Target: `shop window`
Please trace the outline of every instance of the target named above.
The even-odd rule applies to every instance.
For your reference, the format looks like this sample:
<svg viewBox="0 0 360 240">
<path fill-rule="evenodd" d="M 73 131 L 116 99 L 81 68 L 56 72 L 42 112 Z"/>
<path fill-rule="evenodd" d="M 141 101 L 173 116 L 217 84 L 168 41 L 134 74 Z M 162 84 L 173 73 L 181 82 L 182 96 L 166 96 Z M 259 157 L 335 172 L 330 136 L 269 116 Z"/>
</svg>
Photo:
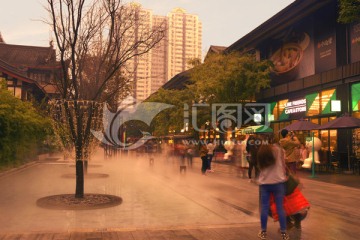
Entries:
<svg viewBox="0 0 360 240">
<path fill-rule="evenodd" d="M 337 145 L 336 141 L 337 137 L 337 131 L 335 130 L 322 130 L 321 133 L 322 149 L 325 151 L 331 151 L 329 152 L 337 151 Z"/>
<path fill-rule="evenodd" d="M 280 126 L 280 124 L 279 123 L 275 123 L 271 125 L 272 128 L 274 133 L 279 133 L 281 129 Z"/>
<path fill-rule="evenodd" d="M 321 148 L 322 151 L 328 151 L 329 149 L 329 131 L 327 130 L 324 130 L 320 131 L 320 139 L 322 143 Z"/>
<path fill-rule="evenodd" d="M 337 130 L 321 130 L 320 133 L 320 137 L 322 144 L 322 150 L 325 151 L 331 151 L 329 152 L 337 151 Z M 334 120 L 337 117 L 332 117 L 328 118 L 322 118 L 320 119 L 321 125 L 323 125 L 330 121 Z"/>
<path fill-rule="evenodd" d="M 331 130 L 329 131 L 330 135 L 330 147 L 329 147 L 331 152 L 333 151 L 337 151 L 337 130 Z"/>
<path fill-rule="evenodd" d="M 328 118 L 321 118 L 320 123 L 322 125 L 326 124 L 328 122 Z"/>
</svg>

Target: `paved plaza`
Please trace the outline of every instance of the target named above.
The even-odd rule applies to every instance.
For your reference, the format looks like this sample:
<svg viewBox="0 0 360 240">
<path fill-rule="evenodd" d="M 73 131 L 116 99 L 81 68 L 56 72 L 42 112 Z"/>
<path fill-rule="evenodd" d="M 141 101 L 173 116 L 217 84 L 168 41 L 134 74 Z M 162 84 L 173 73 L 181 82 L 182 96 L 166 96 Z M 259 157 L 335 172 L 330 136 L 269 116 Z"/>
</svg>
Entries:
<svg viewBox="0 0 360 240">
<path fill-rule="evenodd" d="M 0 239 L 130 239 L 172 239 L 177 240 L 188 239 L 257 239 L 257 233 L 260 227 L 258 203 L 258 186 L 236 172 L 233 166 L 219 163 L 212 164 L 215 172 L 203 177 L 200 172 L 200 159 L 195 158 L 192 169 L 188 167 L 186 172 L 180 172 L 178 159 L 156 156 L 154 164 L 150 166 L 148 156 L 122 155 L 112 160 L 102 160 L 101 154 L 89 164 L 88 173 L 103 177 L 85 178 L 85 193 L 99 193 L 120 196 L 123 200 L 122 204 L 108 208 L 88 210 L 55 210 L 40 208 L 35 204 L 38 199 L 52 195 L 75 193 L 75 171 L 74 162 L 65 161 L 61 158 L 53 158 L 35 162 L 22 168 L 0 174 Z M 312 205 L 307 219 L 303 222 L 302 231 L 293 229 L 289 232 L 292 239 L 345 239 L 358 239 L 358 227 L 360 223 L 359 203 L 360 199 L 360 189 L 357 183 L 350 186 L 322 181 L 325 177 L 321 174 L 315 179 L 310 177 L 310 172 L 302 172 L 300 176 L 304 187 L 302 191 Z M 268 225 L 268 239 L 280 239 L 278 223 L 269 218 Z M 359 182 L 360 176 L 351 175 L 352 182 Z M 343 176 L 337 173 L 337 179 Z"/>
</svg>

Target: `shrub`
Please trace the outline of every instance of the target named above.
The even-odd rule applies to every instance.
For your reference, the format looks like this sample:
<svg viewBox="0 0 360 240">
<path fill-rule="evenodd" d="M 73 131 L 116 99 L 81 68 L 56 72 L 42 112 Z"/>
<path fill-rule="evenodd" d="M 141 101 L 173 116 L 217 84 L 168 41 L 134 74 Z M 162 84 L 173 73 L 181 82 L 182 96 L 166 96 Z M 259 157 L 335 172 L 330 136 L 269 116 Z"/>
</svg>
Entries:
<svg viewBox="0 0 360 240">
<path fill-rule="evenodd" d="M 30 102 L 24 102 L 14 96 L 6 89 L 0 87 L 0 167 L 5 167 L 17 165 L 31 158 L 36 156 L 47 138 L 53 135 L 51 120 L 34 107 Z"/>
</svg>

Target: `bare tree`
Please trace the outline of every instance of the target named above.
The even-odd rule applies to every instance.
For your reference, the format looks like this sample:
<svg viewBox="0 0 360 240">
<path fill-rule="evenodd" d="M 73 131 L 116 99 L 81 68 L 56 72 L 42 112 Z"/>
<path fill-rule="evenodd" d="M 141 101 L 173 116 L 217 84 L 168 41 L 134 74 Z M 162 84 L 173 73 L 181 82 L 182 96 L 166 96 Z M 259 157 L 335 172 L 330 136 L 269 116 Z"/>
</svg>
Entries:
<svg viewBox="0 0 360 240">
<path fill-rule="evenodd" d="M 131 80 L 126 66 L 129 61 L 149 52 L 165 36 L 165 24 L 154 27 L 148 27 L 143 19 L 139 6 L 132 4 L 124 5 L 121 0 L 47 0 L 46 8 L 50 17 L 46 22 L 52 26 L 63 74 L 63 78 L 56 83 L 61 96 L 60 100 L 56 101 L 56 111 L 60 121 L 68 127 L 69 136 L 75 148 L 76 166 L 76 188 L 75 197 L 80 198 L 84 197 L 84 166 L 83 161 L 88 157 L 88 149 L 91 138 L 91 129 L 97 128 L 101 113 L 101 102 L 113 100 L 129 89 Z"/>
</svg>

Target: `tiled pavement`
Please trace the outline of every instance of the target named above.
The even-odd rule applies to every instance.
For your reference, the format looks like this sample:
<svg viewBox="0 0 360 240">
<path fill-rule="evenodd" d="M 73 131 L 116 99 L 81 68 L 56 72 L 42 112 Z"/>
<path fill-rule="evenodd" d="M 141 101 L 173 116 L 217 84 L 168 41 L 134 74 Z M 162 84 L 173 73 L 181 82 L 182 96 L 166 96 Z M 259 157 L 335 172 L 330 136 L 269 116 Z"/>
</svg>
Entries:
<svg viewBox="0 0 360 240">
<path fill-rule="evenodd" d="M 0 175 L 0 188 L 2 192 L 0 199 L 0 239 L 141 239 L 199 239 L 257 239 L 256 235 L 259 228 L 258 205 L 258 187 L 245 178 L 239 177 L 232 166 L 220 164 L 213 164 L 215 172 L 202 177 L 199 168 L 199 162 L 196 158 L 193 169 L 187 169 L 187 173 L 180 173 L 176 159 L 160 161 L 156 159 L 154 167 L 150 167 L 147 158 L 132 157 L 125 161 L 97 162 L 100 168 L 89 168 L 89 171 L 106 173 L 110 177 L 105 179 L 87 179 L 85 192 L 109 193 L 121 196 L 125 200 L 120 206 L 101 210 L 77 211 L 51 210 L 41 209 L 35 206 L 36 199 L 43 196 L 70 192 L 74 190 L 74 180 L 63 178 L 62 176 L 73 172 L 74 168 L 62 161 L 40 162 L 10 173 Z M 360 198 L 360 189 L 358 189 L 359 176 L 350 176 L 317 174 L 312 179 L 311 172 L 299 172 L 304 186 L 303 192 L 312 205 L 309 216 L 303 223 L 303 231 L 290 230 L 291 239 L 358 239 L 357 229 L 360 222 L 360 215 L 358 209 Z M 269 239 L 279 239 L 278 224 L 269 219 L 268 225 Z M 350 188 L 342 182 L 356 182 Z M 333 181 L 337 180 L 340 184 L 326 183 L 326 179 Z"/>
</svg>

